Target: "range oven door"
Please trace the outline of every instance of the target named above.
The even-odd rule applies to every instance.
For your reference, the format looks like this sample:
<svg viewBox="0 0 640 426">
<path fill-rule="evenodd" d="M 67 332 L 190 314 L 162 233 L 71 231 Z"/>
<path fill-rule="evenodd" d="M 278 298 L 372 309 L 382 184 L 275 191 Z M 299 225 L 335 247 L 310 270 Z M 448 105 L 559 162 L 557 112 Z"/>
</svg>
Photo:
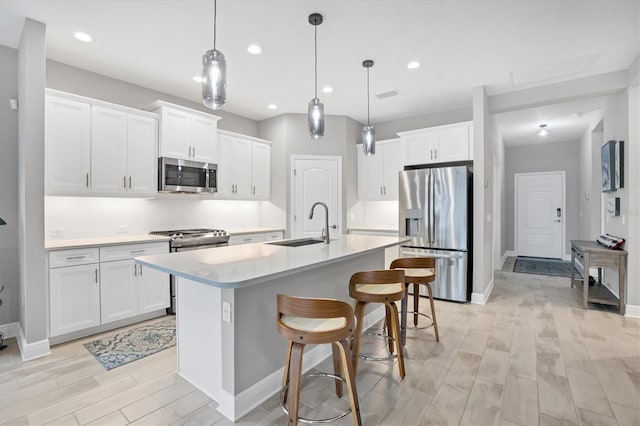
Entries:
<svg viewBox="0 0 640 426">
<path fill-rule="evenodd" d="M 199 193 L 207 193 L 216 192 L 217 170 L 217 165 L 193 161 L 161 157 L 159 160 L 159 178 L 158 187 L 160 192 L 176 192 Z"/>
</svg>

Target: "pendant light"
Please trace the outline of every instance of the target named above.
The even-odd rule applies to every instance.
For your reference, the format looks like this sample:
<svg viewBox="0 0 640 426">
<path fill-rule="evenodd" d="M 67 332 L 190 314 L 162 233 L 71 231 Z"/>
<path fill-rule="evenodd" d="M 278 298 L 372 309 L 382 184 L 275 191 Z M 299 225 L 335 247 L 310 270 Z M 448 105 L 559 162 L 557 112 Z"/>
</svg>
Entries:
<svg viewBox="0 0 640 426">
<path fill-rule="evenodd" d="M 369 70 L 374 64 L 374 60 L 366 60 L 362 62 L 362 66 L 366 68 L 367 74 L 367 125 L 363 127 L 362 134 L 362 140 L 363 144 L 364 154 L 368 156 L 375 154 L 375 131 L 374 126 L 370 125 L 370 100 L 369 77 Z"/>
<path fill-rule="evenodd" d="M 315 139 L 318 139 L 324 135 L 324 106 L 317 95 L 317 28 L 323 21 L 322 15 L 317 13 L 312 13 L 308 19 L 310 24 L 314 26 L 314 47 L 315 51 L 314 56 L 315 95 L 308 105 L 308 121 L 310 136 Z"/>
<path fill-rule="evenodd" d="M 214 0 L 214 16 L 213 49 L 207 51 L 203 54 L 202 61 L 202 97 L 204 105 L 211 109 L 218 110 L 224 107 L 226 100 L 226 60 L 224 54 L 216 49 L 216 29 L 217 7 L 217 0 Z"/>
</svg>

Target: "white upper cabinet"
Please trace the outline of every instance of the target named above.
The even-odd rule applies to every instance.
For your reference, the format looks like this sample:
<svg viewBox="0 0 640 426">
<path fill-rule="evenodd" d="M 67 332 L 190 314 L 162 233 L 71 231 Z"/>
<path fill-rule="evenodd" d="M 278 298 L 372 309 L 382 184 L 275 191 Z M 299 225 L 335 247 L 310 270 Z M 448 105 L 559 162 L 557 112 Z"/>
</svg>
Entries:
<svg viewBox="0 0 640 426">
<path fill-rule="evenodd" d="M 103 102 L 52 90 L 47 90 L 46 103 L 45 153 L 46 195 L 153 195 L 157 190 L 157 158 L 158 122 L 155 114 Z"/>
<path fill-rule="evenodd" d="M 216 195 L 218 198 L 256 200 L 268 200 L 270 196 L 271 146 L 269 141 L 263 140 L 226 131 L 218 131 L 220 154 L 218 166 L 218 191 Z"/>
<path fill-rule="evenodd" d="M 413 165 L 467 161 L 473 159 L 473 144 L 472 139 L 473 125 L 472 121 L 453 124 L 397 133 L 401 138 L 401 165 Z"/>
<path fill-rule="evenodd" d="M 160 118 L 160 156 L 173 158 L 211 163 L 217 163 L 219 152 L 217 136 L 217 122 L 221 117 L 161 101 L 157 101 L 146 108 L 159 114 Z"/>
<path fill-rule="evenodd" d="M 357 144 L 358 166 L 358 198 L 361 200 L 398 200 L 398 174 L 402 169 L 400 158 L 400 139 L 376 141 L 376 154 L 369 156 L 365 156 L 361 144 Z"/>
<path fill-rule="evenodd" d="M 89 103 L 46 95 L 45 102 L 45 189 L 46 194 L 69 193 L 83 193 L 89 191 L 89 185 L 91 161 L 90 155 L 91 121 L 91 107 Z"/>
</svg>

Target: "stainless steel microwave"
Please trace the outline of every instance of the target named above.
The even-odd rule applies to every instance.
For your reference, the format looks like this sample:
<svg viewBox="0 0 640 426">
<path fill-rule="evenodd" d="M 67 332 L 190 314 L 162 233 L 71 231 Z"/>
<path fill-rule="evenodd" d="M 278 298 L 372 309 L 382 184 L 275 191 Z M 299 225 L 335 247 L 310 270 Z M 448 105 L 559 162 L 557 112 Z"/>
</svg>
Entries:
<svg viewBox="0 0 640 426">
<path fill-rule="evenodd" d="M 159 177 L 158 182 L 158 188 L 159 192 L 200 193 L 213 193 L 217 192 L 217 165 L 213 164 L 165 157 L 159 157 L 158 173 Z"/>
</svg>

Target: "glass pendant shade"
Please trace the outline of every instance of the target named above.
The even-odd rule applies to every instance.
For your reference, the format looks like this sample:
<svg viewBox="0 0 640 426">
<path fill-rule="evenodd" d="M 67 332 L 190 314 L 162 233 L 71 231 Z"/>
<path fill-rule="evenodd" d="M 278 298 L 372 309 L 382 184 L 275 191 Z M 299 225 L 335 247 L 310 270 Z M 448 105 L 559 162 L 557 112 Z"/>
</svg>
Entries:
<svg viewBox="0 0 640 426">
<path fill-rule="evenodd" d="M 204 105 L 214 110 L 218 110 L 224 107 L 226 100 L 226 60 L 223 53 L 215 49 L 211 49 L 204 53 L 202 60 L 202 97 Z"/>
<path fill-rule="evenodd" d="M 324 106 L 319 98 L 313 98 L 308 105 L 308 117 L 309 131 L 312 138 L 318 139 L 324 135 Z"/>
<path fill-rule="evenodd" d="M 375 130 L 373 125 L 368 125 L 363 127 L 362 134 L 363 150 L 365 155 L 369 156 L 375 154 Z"/>
</svg>

